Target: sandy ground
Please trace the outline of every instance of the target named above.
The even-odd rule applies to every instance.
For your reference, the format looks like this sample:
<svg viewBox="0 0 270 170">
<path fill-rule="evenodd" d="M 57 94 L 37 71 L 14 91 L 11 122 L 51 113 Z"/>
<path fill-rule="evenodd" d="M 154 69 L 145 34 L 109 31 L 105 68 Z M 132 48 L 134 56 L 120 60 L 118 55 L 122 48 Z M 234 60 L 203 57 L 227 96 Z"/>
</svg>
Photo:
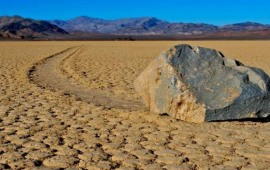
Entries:
<svg viewBox="0 0 270 170">
<path fill-rule="evenodd" d="M 227 56 L 239 60 L 246 65 L 258 67 L 263 69 L 270 75 L 270 41 L 216 41 L 168 42 L 164 41 L 156 42 L 148 42 L 0 42 L 0 169 L 92 169 L 144 169 L 148 170 L 155 169 L 231 169 L 266 169 L 270 167 L 270 123 L 264 122 L 222 122 L 195 124 L 176 120 L 165 115 L 156 115 L 148 112 L 133 89 L 133 81 L 147 65 L 162 51 L 176 44 L 184 43 L 217 49 Z"/>
</svg>

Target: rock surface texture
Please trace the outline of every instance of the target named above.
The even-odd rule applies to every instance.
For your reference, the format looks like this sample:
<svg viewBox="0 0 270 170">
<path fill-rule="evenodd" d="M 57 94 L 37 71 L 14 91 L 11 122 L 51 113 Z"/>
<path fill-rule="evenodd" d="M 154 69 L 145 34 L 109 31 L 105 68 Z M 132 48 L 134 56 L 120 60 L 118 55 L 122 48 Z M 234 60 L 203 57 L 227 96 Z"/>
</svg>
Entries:
<svg viewBox="0 0 270 170">
<path fill-rule="evenodd" d="M 184 44 L 175 46 L 162 53 L 137 77 L 134 83 L 135 89 L 142 98 L 144 103 L 151 111 L 159 114 L 163 113 L 167 113 L 171 116 L 178 119 L 191 122 L 203 122 L 229 120 L 256 118 L 267 118 L 270 114 L 270 79 L 268 75 L 260 69 L 246 66 L 235 60 L 226 57 L 221 53 L 215 50 L 199 47 L 193 47 Z"/>
</svg>

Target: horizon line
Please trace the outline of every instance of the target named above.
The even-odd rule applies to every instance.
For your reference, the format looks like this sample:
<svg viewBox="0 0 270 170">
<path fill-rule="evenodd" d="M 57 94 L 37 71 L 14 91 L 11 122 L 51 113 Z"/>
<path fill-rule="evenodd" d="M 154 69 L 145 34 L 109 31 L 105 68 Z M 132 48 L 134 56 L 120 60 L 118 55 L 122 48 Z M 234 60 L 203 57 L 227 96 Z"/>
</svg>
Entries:
<svg viewBox="0 0 270 170">
<path fill-rule="evenodd" d="M 253 23 L 257 24 L 268 25 L 270 26 L 270 23 L 265 24 L 265 23 L 258 22 L 252 21 L 246 21 L 233 23 L 218 25 L 220 24 L 212 24 L 204 22 L 172 22 L 162 19 L 152 16 L 133 17 L 120 18 L 114 19 L 106 19 L 94 17 L 91 17 L 86 15 L 82 15 L 78 16 L 68 19 L 54 19 L 50 20 L 46 19 L 38 19 L 27 17 L 23 17 L 25 16 L 14 14 L 16 15 L 4 15 L 0 16 L 1 17 L 20 17 L 26 19 L 31 19 L 41 21 L 53 21 L 57 20 L 66 21 L 82 17 L 85 17 L 94 19 L 98 19 L 106 21 L 112 21 L 128 19 L 132 19 L 147 18 L 155 18 L 155 19 L 167 22 L 171 24 L 177 23 L 190 24 L 188 23 L 197 24 L 204 24 L 216 26 L 220 27 L 228 25 L 232 25 L 246 23 Z"/>
</svg>

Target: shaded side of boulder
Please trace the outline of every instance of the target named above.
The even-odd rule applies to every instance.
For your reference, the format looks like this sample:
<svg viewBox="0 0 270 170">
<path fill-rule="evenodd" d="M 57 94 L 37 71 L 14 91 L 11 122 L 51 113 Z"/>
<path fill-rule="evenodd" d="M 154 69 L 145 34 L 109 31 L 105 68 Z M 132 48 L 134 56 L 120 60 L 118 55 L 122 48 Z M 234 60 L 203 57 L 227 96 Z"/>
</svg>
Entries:
<svg viewBox="0 0 270 170">
<path fill-rule="evenodd" d="M 267 74 L 258 68 L 246 67 L 238 61 L 228 58 L 216 50 L 198 47 L 193 47 L 184 44 L 175 46 L 162 53 L 142 72 L 134 82 L 135 89 L 142 97 L 144 103 L 149 108 L 151 112 L 159 113 L 167 113 L 173 117 L 183 120 L 193 122 L 214 121 L 221 120 L 238 119 L 262 117 L 266 117 L 270 115 L 269 101 L 270 80 Z"/>
</svg>

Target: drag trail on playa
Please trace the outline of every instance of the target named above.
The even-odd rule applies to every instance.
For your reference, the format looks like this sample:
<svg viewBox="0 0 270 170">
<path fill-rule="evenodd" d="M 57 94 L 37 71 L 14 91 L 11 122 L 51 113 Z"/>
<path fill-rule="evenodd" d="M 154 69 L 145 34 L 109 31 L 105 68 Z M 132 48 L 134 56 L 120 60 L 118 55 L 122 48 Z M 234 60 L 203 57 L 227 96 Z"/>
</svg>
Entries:
<svg viewBox="0 0 270 170">
<path fill-rule="evenodd" d="M 165 49 L 176 44 L 184 43 L 217 49 L 229 57 L 237 59 L 247 65 L 261 68 L 270 74 L 270 41 L 225 41 L 159 42 L 154 42 L 0 42 L 0 169 L 133 169 L 264 169 L 270 167 L 269 155 L 270 147 L 270 122 L 219 122 L 195 124 L 176 120 L 165 115 L 150 114 L 143 106 L 133 87 L 133 81 L 149 63 Z"/>
<path fill-rule="evenodd" d="M 142 102 L 130 101 L 118 100 L 113 98 L 113 96 L 109 97 L 100 90 L 93 90 L 89 89 L 89 87 L 81 85 L 75 82 L 71 82 L 68 78 L 73 76 L 69 74 L 69 70 L 64 68 L 65 62 L 69 57 L 73 57 L 78 55 L 84 47 L 74 47 L 63 51 L 55 55 L 51 56 L 47 58 L 36 65 L 30 70 L 29 77 L 35 83 L 42 87 L 46 88 L 46 87 L 51 89 L 55 91 L 55 90 L 62 91 L 67 95 L 72 94 L 76 96 L 78 100 L 82 100 L 86 102 L 104 106 L 130 110 L 138 110 L 144 108 Z"/>
</svg>

